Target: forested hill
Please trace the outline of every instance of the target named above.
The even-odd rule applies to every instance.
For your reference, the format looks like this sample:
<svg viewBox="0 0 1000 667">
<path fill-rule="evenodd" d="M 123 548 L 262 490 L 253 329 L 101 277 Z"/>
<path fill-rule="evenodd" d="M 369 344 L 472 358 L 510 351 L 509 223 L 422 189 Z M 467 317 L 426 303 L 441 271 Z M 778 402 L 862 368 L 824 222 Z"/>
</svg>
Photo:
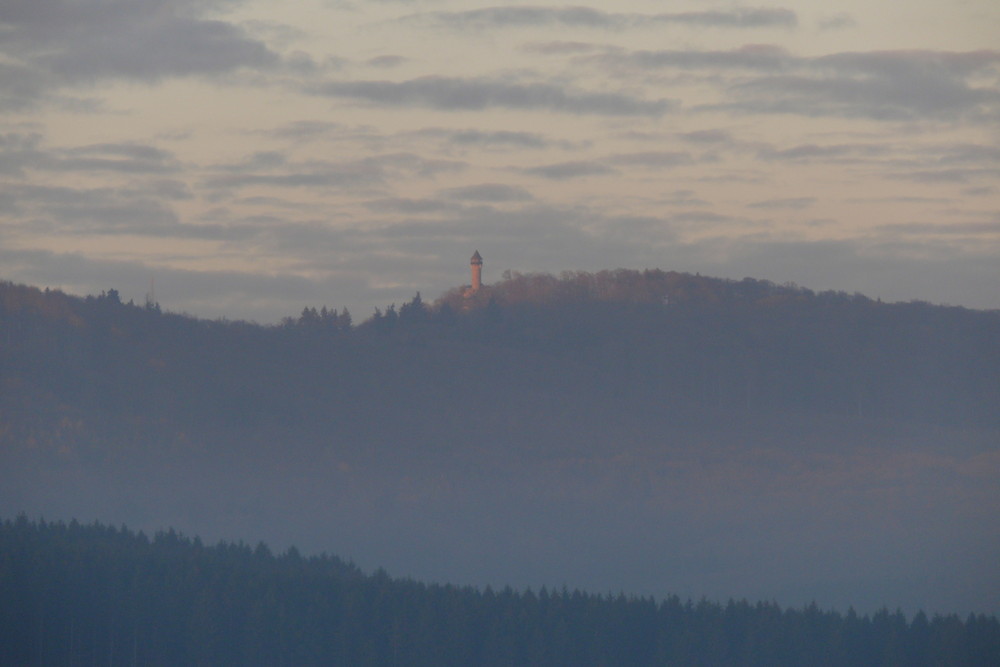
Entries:
<svg viewBox="0 0 1000 667">
<path fill-rule="evenodd" d="M 429 305 L 419 298 L 383 310 L 356 326 L 347 312 L 311 307 L 275 326 L 207 320 L 162 312 L 156 304 L 122 304 L 114 290 L 85 298 L 0 282 L 0 413 L 6 425 L 3 438 L 59 448 L 82 430 L 114 441 L 124 429 L 151 429 L 168 438 L 221 430 L 270 428 L 343 439 L 392 439 L 430 429 L 447 441 L 449 429 L 506 429 L 505 424 L 537 421 L 541 409 L 558 422 L 559 405 L 615 404 L 650 413 L 792 414 L 983 427 L 1000 426 L 1000 313 L 917 303 L 886 304 L 858 295 L 813 291 L 748 279 L 736 282 L 670 272 L 621 270 L 595 274 L 513 275 L 468 299 L 455 290 Z"/>
<path fill-rule="evenodd" d="M 676 664 L 725 666 L 842 665 L 846 666 L 909 665 L 995 665 L 1000 652 L 1000 627 L 995 616 L 915 615 L 911 620 L 901 613 L 841 614 L 816 608 L 784 609 L 773 603 L 685 601 L 678 598 L 603 596 L 567 590 L 515 591 L 432 585 L 391 578 L 383 572 L 367 575 L 331 556 L 302 557 L 294 548 L 276 556 L 265 545 L 221 544 L 211 547 L 168 530 L 152 537 L 98 524 L 33 523 L 22 517 L 0 522 L 0 663 L 7 665 L 77 664 L 190 665 L 448 665 L 631 666 Z"/>
</svg>

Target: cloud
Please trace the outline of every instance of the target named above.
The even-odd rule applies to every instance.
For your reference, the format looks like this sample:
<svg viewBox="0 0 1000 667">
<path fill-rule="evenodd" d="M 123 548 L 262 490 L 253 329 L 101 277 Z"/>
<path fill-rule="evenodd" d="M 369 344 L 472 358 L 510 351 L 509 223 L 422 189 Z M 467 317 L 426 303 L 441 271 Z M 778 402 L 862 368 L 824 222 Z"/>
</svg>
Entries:
<svg viewBox="0 0 1000 667">
<path fill-rule="evenodd" d="M 789 28 L 797 26 L 797 16 L 794 11 L 782 8 L 736 8 L 729 10 L 720 10 L 666 14 L 657 14 L 652 17 L 654 22 L 677 23 L 706 27 L 751 28 L 770 27 L 782 27 Z"/>
<path fill-rule="evenodd" d="M 597 50 L 603 50 L 607 47 L 602 47 L 598 45 L 584 42 L 574 41 L 549 41 L 547 42 L 532 42 L 524 45 L 522 48 L 525 52 L 549 55 L 577 54 L 591 52 Z"/>
<path fill-rule="evenodd" d="M 757 149 L 756 154 L 758 159 L 769 161 L 807 162 L 815 160 L 828 161 L 852 157 L 861 158 L 868 158 L 886 154 L 890 151 L 886 146 L 863 144 L 832 144 L 828 145 L 806 144 L 800 144 L 789 148 L 779 149 L 769 146 L 764 146 Z"/>
<path fill-rule="evenodd" d="M 18 183 L 0 186 L 0 199 L 15 202 L 16 211 L 23 220 L 29 220 L 33 231 L 39 232 L 47 230 L 51 233 L 113 232 L 120 233 L 124 232 L 140 234 L 159 233 L 178 225 L 178 218 L 172 209 L 160 200 L 126 188 L 93 188 L 81 189 L 62 186 L 44 186 Z M 12 226 L 20 226 L 28 223 L 12 222 Z"/>
<path fill-rule="evenodd" d="M 453 209 L 454 205 L 435 199 L 421 199 L 390 197 L 366 202 L 364 206 L 375 211 L 401 213 L 409 215 L 416 214 L 438 213 Z"/>
<path fill-rule="evenodd" d="M 812 144 L 805 144 L 781 150 L 766 146 L 758 149 L 757 158 L 764 160 L 786 160 L 796 162 L 819 160 L 826 162 L 860 162 L 882 166 L 886 178 L 919 182 L 964 183 L 980 179 L 986 180 L 995 179 L 1000 170 L 1000 148 L 991 145 L 963 143 L 918 144 L 904 144 L 895 145 L 869 144 L 835 144 L 823 146 Z M 871 158 L 883 158 L 880 164 Z"/>
<path fill-rule="evenodd" d="M 523 173 L 553 180 L 564 180 L 583 177 L 616 173 L 615 169 L 601 162 L 580 160 L 557 163 L 521 169 Z"/>
<path fill-rule="evenodd" d="M 442 191 L 442 194 L 450 199 L 461 201 L 475 201 L 495 203 L 512 202 L 523 202 L 533 199 L 531 193 L 523 187 L 496 183 L 488 183 L 476 185 L 453 188 Z"/>
<path fill-rule="evenodd" d="M 725 10 L 649 14 L 627 13 L 614 13 L 583 6 L 519 6 L 498 6 L 454 12 L 443 11 L 412 14 L 399 19 L 404 22 L 429 24 L 452 29 L 492 29 L 560 26 L 574 28 L 611 29 L 615 30 L 670 24 L 677 24 L 700 27 L 737 28 L 794 27 L 798 21 L 794 11 L 781 8 L 736 8 Z"/>
<path fill-rule="evenodd" d="M 1000 222 L 993 221 L 985 222 L 949 223 L 944 224 L 934 223 L 901 223 L 879 226 L 875 230 L 891 237 L 901 234 L 912 234 L 922 236 L 930 235 L 935 236 L 971 236 L 976 237 L 987 236 L 1000 237 Z"/>
<path fill-rule="evenodd" d="M 438 138 L 450 143 L 461 146 L 490 148 L 505 147 L 524 149 L 540 149 L 552 147 L 569 148 L 579 147 L 580 143 L 552 140 L 539 133 L 524 131 L 464 129 L 432 128 L 426 128 L 410 133 L 414 136 Z"/>
<path fill-rule="evenodd" d="M 985 163 L 990 164 L 1000 164 L 1000 146 L 994 146 L 979 144 L 955 144 L 942 147 L 935 147 L 930 150 L 937 154 L 936 161 L 941 164 Z"/>
<path fill-rule="evenodd" d="M 114 171 L 129 174 L 158 173 L 178 172 L 181 166 L 172 153 L 149 145 L 133 144 L 98 144 L 63 150 L 53 152 L 55 158 L 43 162 L 37 167 L 55 171 Z"/>
<path fill-rule="evenodd" d="M 1000 88 L 970 83 L 974 75 L 986 72 L 1000 63 L 1000 51 L 948 52 L 915 50 L 859 53 L 842 53 L 797 61 L 801 73 L 766 76 L 734 86 L 729 90 L 738 101 L 731 108 L 759 112 L 793 113 L 809 116 L 863 117 L 879 120 L 913 120 L 921 118 L 996 118 L 1000 113 Z"/>
<path fill-rule="evenodd" d="M 268 42 L 285 47 L 301 39 L 308 37 L 308 33 L 301 29 L 280 23 L 272 21 L 247 20 L 239 24 L 252 34 L 260 36 Z"/>
<path fill-rule="evenodd" d="M 7 133 L 0 136 L 0 173 L 24 175 L 25 170 L 35 170 L 53 172 L 117 172 L 125 174 L 160 174 L 176 172 L 180 169 L 180 163 L 171 152 L 147 144 L 129 143 L 104 143 L 71 148 L 47 148 L 43 146 L 42 135 L 35 133 Z"/>
<path fill-rule="evenodd" d="M 725 130 L 716 129 L 710 130 L 702 130 L 689 132 L 678 135 L 682 140 L 692 143 L 699 144 L 730 144 L 734 143 L 734 139 L 731 133 Z"/>
<path fill-rule="evenodd" d="M 736 222 L 745 224 L 746 220 L 741 219 L 708 211 L 699 211 L 693 210 L 681 212 L 674 214 L 669 217 L 670 221 L 677 223 L 702 225 L 711 224 L 726 224 Z"/>
<path fill-rule="evenodd" d="M 894 121 L 915 120 L 922 116 L 939 116 L 970 109 L 978 104 L 977 96 L 965 95 L 969 91 L 960 86 L 948 85 L 951 90 L 934 92 L 898 81 L 886 84 L 872 79 L 865 80 L 840 77 L 775 76 L 763 78 L 741 84 L 730 89 L 737 102 L 721 106 L 732 111 L 772 114 L 792 114 L 813 117 L 829 116 Z"/>
<path fill-rule="evenodd" d="M 793 198 L 785 198 L 764 200 L 751 203 L 746 206 L 751 208 L 799 210 L 810 207 L 817 201 L 817 197 L 795 197 Z"/>
<path fill-rule="evenodd" d="M 442 173 L 457 172 L 463 171 L 468 165 L 464 162 L 456 160 L 426 158 L 416 154 L 399 152 L 378 155 L 364 158 L 358 162 L 371 163 L 378 165 L 390 173 L 399 173 L 426 178 L 432 178 Z"/>
<path fill-rule="evenodd" d="M 780 71 L 796 64 L 796 59 L 783 48 L 770 45 L 748 45 L 729 50 L 667 50 L 611 51 L 598 55 L 581 57 L 580 62 L 590 62 L 614 68 L 624 67 L 645 70 L 667 68 L 692 69 L 715 69 L 719 68 L 743 70 Z"/>
<path fill-rule="evenodd" d="M 193 200 L 194 196 L 186 182 L 180 179 L 182 165 L 171 152 L 152 145 L 135 143 L 104 143 L 73 147 L 52 148 L 45 146 L 39 133 L 14 133 L 0 134 L 0 172 L 14 177 L 4 182 L 0 180 L 0 206 L 7 217 L 5 229 L 9 236 L 27 239 L 47 235 L 115 234 L 172 236 L 184 229 L 182 235 L 194 235 L 194 228 L 182 226 L 174 207 L 176 202 Z M 101 186 L 81 187 L 79 183 L 100 182 Z"/>
<path fill-rule="evenodd" d="M 992 50 L 983 50 L 964 52 L 938 51 L 913 49 L 909 50 L 855 52 L 837 53 L 805 60 L 812 67 L 822 70 L 828 69 L 840 73 L 852 73 L 871 76 L 896 77 L 907 78 L 944 75 L 966 76 L 989 69 L 1000 63 L 1000 51 Z"/>
<path fill-rule="evenodd" d="M 42 145 L 42 136 L 37 133 L 22 133 L 10 132 L 0 136 L 0 172 L 23 175 L 25 170 L 33 170 L 55 172 L 117 172 L 125 174 L 163 174 L 180 170 L 180 163 L 172 153 L 148 144 L 128 143 L 113 143 L 95 144 L 73 148 L 47 148 Z"/>
<path fill-rule="evenodd" d="M 278 138 L 298 140 L 311 140 L 336 131 L 343 128 L 341 124 L 334 122 L 326 121 L 304 120 L 302 121 L 296 121 L 271 130 L 265 131 L 265 133 Z"/>
<path fill-rule="evenodd" d="M 219 21 L 209 21 L 178 18 L 172 21 L 131 27 L 128 35 L 110 35 L 103 31 L 87 42 L 68 45 L 61 53 L 40 55 L 32 59 L 64 80 L 73 82 L 108 77 L 153 81 L 172 76 L 223 73 L 243 67 L 263 68 L 277 65 L 280 59 L 262 43 L 248 37 L 239 27 Z"/>
<path fill-rule="evenodd" d="M 941 169 L 932 169 L 905 171 L 891 174 L 887 177 L 899 180 L 904 180 L 922 183 L 952 183 L 963 184 L 981 180 L 988 182 L 995 182 L 1000 176 L 1000 168 L 943 168 Z"/>
<path fill-rule="evenodd" d="M 33 167 L 45 159 L 45 155 L 40 148 L 43 139 L 42 135 L 36 132 L 27 133 L 15 132 L 0 134 L 0 173 L 22 175 L 25 168 Z"/>
<path fill-rule="evenodd" d="M 403 56 L 397 55 L 383 55 L 368 59 L 365 64 L 372 67 L 383 68 L 394 68 L 408 61 L 409 59 Z"/>
<path fill-rule="evenodd" d="M 1000 51 L 984 50 L 961 52 L 918 50 L 846 52 L 817 57 L 798 57 L 775 45 L 748 45 L 733 50 L 644 50 L 636 51 L 610 50 L 605 53 L 578 57 L 576 62 L 600 65 L 617 74 L 632 71 L 640 73 L 668 69 L 707 73 L 707 82 L 716 87 L 728 71 L 736 76 L 723 91 L 728 101 L 697 109 L 765 114 L 784 113 L 818 117 L 829 116 L 897 121 L 906 121 L 926 118 L 948 120 L 960 118 L 982 122 L 995 122 L 1000 116 L 1000 88 L 991 74 L 1000 62 Z"/>
<path fill-rule="evenodd" d="M 0 52 L 5 60 L 0 86 L 7 107 L 25 108 L 54 95 L 54 91 L 62 87 L 93 83 L 105 79 L 121 79 L 154 82 L 168 77 L 198 75 L 216 75 L 247 67 L 259 69 L 279 66 L 281 57 L 238 25 L 204 17 L 207 13 L 235 4 L 226 0 L 168 0 L 80 2 L 71 0 L 10 0 L 0 14 Z"/>
<path fill-rule="evenodd" d="M 442 110 L 482 110 L 490 108 L 502 108 L 613 116 L 661 116 L 673 108 L 676 104 L 665 99 L 647 100 L 624 93 L 597 93 L 577 90 L 550 83 L 513 83 L 485 77 L 460 78 L 437 76 L 426 76 L 401 82 L 375 81 L 332 82 L 309 89 L 313 93 L 326 96 L 356 99 L 387 107 L 424 107 Z"/>
<path fill-rule="evenodd" d="M 272 169 L 285 166 L 288 162 L 287 156 L 283 153 L 278 151 L 256 151 L 240 162 L 216 166 L 223 171 L 235 173 L 246 173 L 264 169 Z"/>
<path fill-rule="evenodd" d="M 613 164 L 628 166 L 639 166 L 651 168 L 669 168 L 694 164 L 696 162 L 688 152 L 652 151 L 621 153 L 609 157 L 608 161 Z"/>
<path fill-rule="evenodd" d="M 129 187 L 127 191 L 143 196 L 152 198 L 177 201 L 192 200 L 194 196 L 188 184 L 182 181 L 173 179 L 158 179 L 147 181 L 141 184 Z"/>
<path fill-rule="evenodd" d="M 819 21 L 819 30 L 824 31 L 843 30 L 853 28 L 858 25 L 857 21 L 849 14 L 841 12 L 837 14 L 824 18 Z"/>
<path fill-rule="evenodd" d="M 41 100 L 50 97 L 51 78 L 46 73 L 20 63 L 12 62 L 0 62 L 0 112 L 22 111 L 32 106 Z M 2 42 L 0 42 L 0 54 L 8 55 L 2 48 Z"/>
<path fill-rule="evenodd" d="M 428 23 L 456 29 L 481 28 L 531 27 L 557 24 L 571 27 L 616 28 L 624 27 L 625 15 L 608 13 L 603 11 L 586 7 L 566 7 L 515 6 L 511 7 L 494 7 L 454 12 L 438 12 L 413 14 L 402 18 L 401 21 Z"/>
<path fill-rule="evenodd" d="M 239 163 L 214 166 L 215 173 L 205 178 L 204 185 L 210 189 L 230 190 L 259 185 L 276 187 L 307 188 L 311 187 L 342 188 L 383 186 L 393 177 L 410 177 L 431 178 L 441 173 L 459 171 L 465 168 L 465 163 L 458 161 L 426 158 L 410 153 L 394 153 L 338 162 L 322 161 L 289 162 L 282 152 L 257 152 Z"/>
<path fill-rule="evenodd" d="M 661 199 L 662 203 L 674 206 L 706 206 L 710 203 L 705 200 L 698 198 L 693 190 L 676 190 L 668 194 Z"/>
<path fill-rule="evenodd" d="M 551 180 L 565 180 L 584 177 L 617 174 L 615 166 L 628 167 L 642 167 L 652 169 L 663 169 L 694 164 L 695 162 L 691 155 L 685 152 L 655 151 L 645 151 L 643 152 L 619 153 L 610 155 L 600 160 L 574 160 L 517 169 L 522 173 L 534 176 L 538 176 Z"/>
</svg>

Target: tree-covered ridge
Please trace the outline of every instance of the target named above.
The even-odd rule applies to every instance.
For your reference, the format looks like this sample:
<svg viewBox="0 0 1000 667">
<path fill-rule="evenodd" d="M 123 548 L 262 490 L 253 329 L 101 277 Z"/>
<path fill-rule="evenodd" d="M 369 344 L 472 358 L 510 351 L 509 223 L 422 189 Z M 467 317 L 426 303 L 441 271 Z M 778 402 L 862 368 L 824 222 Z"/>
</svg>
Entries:
<svg viewBox="0 0 1000 667">
<path fill-rule="evenodd" d="M 1000 311 L 979 311 L 917 302 L 884 304 L 860 295 L 806 290 L 753 279 L 734 281 L 671 272 L 618 270 L 593 273 L 510 275 L 467 299 L 458 289 L 429 304 L 418 295 L 410 302 L 380 310 L 356 326 L 347 310 L 308 307 L 276 326 L 199 319 L 161 312 L 156 304 L 123 304 L 114 290 L 87 299 L 0 282 L 0 362 L 7 382 L 22 382 L 21 389 L 45 392 L 42 403 L 143 414 L 176 413 L 179 397 L 190 396 L 194 412 L 211 412 L 214 419 L 245 409 L 265 416 L 277 406 L 301 413 L 390 381 L 403 388 L 427 378 L 442 378 L 444 386 L 462 383 L 468 371 L 487 375 L 498 366 L 543 365 L 558 376 L 587 376 L 617 391 L 638 392 L 678 406 L 759 412 L 786 411 L 970 425 L 1000 426 Z"/>
<path fill-rule="evenodd" d="M 381 571 L 368 575 L 330 555 L 304 557 L 293 549 L 275 555 L 266 546 L 222 543 L 211 547 L 168 530 L 151 537 L 110 526 L 33 522 L 23 516 L 0 523 L 0 663 L 14 665 L 77 664 L 197 665 L 202 664 L 277 665 L 670 665 L 994 665 L 1000 656 L 1000 624 L 994 616 L 906 616 L 884 610 L 871 615 L 843 614 L 817 608 L 783 609 L 772 603 L 684 601 L 674 596 L 663 600 L 558 590 L 483 590 L 394 579 Z"/>
</svg>

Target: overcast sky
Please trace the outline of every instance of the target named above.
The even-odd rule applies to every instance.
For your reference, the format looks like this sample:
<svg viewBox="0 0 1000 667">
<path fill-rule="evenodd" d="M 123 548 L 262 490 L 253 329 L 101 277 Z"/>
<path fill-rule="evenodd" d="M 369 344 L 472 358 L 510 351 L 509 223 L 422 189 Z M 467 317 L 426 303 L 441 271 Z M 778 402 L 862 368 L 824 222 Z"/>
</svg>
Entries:
<svg viewBox="0 0 1000 667">
<path fill-rule="evenodd" d="M 572 5 L 438 0 L 0 0 L 0 278 L 82 294 L 113 288 L 140 303 L 152 283 L 165 310 L 272 323 L 309 305 L 350 308 L 357 321 L 420 290 L 426 300 L 468 281 L 468 259 L 477 248 L 485 258 L 484 282 L 498 280 L 502 272 L 661 268 L 734 278 L 748 276 L 898 300 L 919 300 L 1000 309 L 1000 4 L 993 0 L 793 0 L 770 5 L 717 1 L 609 0 Z"/>
</svg>

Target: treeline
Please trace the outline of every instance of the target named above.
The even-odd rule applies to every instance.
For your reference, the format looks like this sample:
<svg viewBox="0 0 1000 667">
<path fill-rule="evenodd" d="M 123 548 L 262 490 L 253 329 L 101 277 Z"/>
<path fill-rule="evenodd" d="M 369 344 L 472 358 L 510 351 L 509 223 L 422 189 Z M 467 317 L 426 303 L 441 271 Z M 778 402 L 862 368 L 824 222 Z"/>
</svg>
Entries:
<svg viewBox="0 0 1000 667">
<path fill-rule="evenodd" d="M 22 517 L 0 522 L 0 665 L 150 665 L 528 665 L 851 665 L 995 665 L 1000 657 L 1000 624 L 995 616 L 906 616 L 883 610 L 872 615 L 842 614 L 816 608 L 783 609 L 772 603 L 683 601 L 673 596 L 662 600 L 561 590 L 484 590 L 395 579 L 380 571 L 369 575 L 330 555 L 304 557 L 294 549 L 276 555 L 263 545 L 221 543 L 212 547 L 169 530 L 149 537 L 122 527 L 38 522 Z"/>
</svg>

